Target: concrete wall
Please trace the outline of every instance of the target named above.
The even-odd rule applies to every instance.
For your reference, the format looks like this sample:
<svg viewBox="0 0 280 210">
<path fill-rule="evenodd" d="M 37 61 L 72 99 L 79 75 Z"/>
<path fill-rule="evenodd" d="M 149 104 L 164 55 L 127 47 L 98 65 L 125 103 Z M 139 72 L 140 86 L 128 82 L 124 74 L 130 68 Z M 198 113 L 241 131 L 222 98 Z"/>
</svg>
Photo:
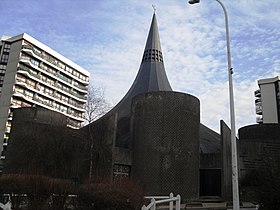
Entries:
<svg viewBox="0 0 280 210">
<path fill-rule="evenodd" d="M 197 199 L 199 192 L 199 137 L 200 113 L 199 100 L 193 96 L 187 94 L 175 92 L 153 92 L 142 94 L 135 97 L 132 104 L 131 127 L 132 153 L 132 161 L 131 178 L 140 182 L 145 188 L 146 195 L 167 195 L 171 192 L 181 195 L 183 199 L 188 200 Z"/>
<path fill-rule="evenodd" d="M 7 148 L 6 158 L 3 172 L 6 173 L 16 174 L 27 173 L 42 174 L 49 176 L 64 178 L 72 178 L 78 171 L 77 167 L 79 159 L 83 159 L 78 152 L 81 145 L 85 145 L 79 140 L 78 130 L 72 129 L 66 127 L 67 121 L 67 117 L 62 114 L 42 108 L 37 108 L 33 107 L 31 108 L 21 108 L 15 109 L 12 123 L 12 127 L 10 135 L 9 144 Z"/>
<path fill-rule="evenodd" d="M 95 179 L 105 179 L 112 180 L 113 176 L 113 169 L 114 161 L 116 153 L 114 149 L 116 140 L 117 115 L 111 115 L 102 118 L 80 129 L 80 132 L 83 133 L 84 137 L 88 143 L 89 149 L 90 154 L 92 151 L 93 169 L 92 174 Z"/>
<path fill-rule="evenodd" d="M 221 140 L 221 144 L 222 149 L 221 149 L 222 169 L 222 198 L 225 200 L 232 200 L 232 170 L 231 141 L 231 131 L 224 121 L 220 120 Z"/>
<path fill-rule="evenodd" d="M 263 196 L 268 196 L 272 193 L 274 188 L 279 186 L 279 181 L 277 182 L 279 177 L 280 155 L 280 124 L 259 124 L 257 125 L 252 125 L 243 127 L 239 129 L 239 155 L 240 177 L 240 185 L 241 197 L 251 197 L 255 198 L 259 197 L 260 191 L 263 192 Z"/>
<path fill-rule="evenodd" d="M 256 125 L 252 125 L 243 127 L 239 129 L 239 155 L 240 159 L 239 163 L 240 167 L 240 177 L 241 179 L 248 173 L 252 170 L 260 169 L 266 167 L 267 162 L 274 163 L 278 163 L 278 167 L 280 164 L 280 124 L 260 124 Z"/>
<path fill-rule="evenodd" d="M 273 83 L 269 83 L 265 84 L 260 84 L 261 97 L 262 101 L 263 122 L 264 123 L 278 123 L 278 113 L 277 106 L 276 93 L 275 84 Z"/>
<path fill-rule="evenodd" d="M 9 111 L 11 104 L 11 97 L 13 94 L 13 87 L 15 83 L 15 81 L 20 54 L 22 43 L 22 41 L 19 41 L 12 44 L 10 50 L 9 57 L 7 65 L 6 70 L 3 86 L 1 90 L 0 105 L 0 152 L 1 154 L 3 143 L 3 139 L 5 132 L 6 127 L 6 123 L 8 119 Z"/>
</svg>

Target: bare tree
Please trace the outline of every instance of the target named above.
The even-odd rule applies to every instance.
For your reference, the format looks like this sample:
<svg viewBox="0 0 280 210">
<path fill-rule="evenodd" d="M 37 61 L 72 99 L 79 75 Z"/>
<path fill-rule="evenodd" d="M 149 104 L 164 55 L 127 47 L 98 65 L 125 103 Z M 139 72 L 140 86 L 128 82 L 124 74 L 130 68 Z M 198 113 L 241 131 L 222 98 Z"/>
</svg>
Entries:
<svg viewBox="0 0 280 210">
<path fill-rule="evenodd" d="M 104 89 L 99 87 L 100 88 L 94 87 L 91 83 L 88 88 L 88 94 L 86 108 L 85 119 L 85 123 L 88 124 L 96 120 L 102 116 L 107 112 L 108 112 L 111 107 L 109 103 L 105 100 Z"/>
<path fill-rule="evenodd" d="M 107 112 L 108 112 L 111 107 L 107 101 L 105 100 L 104 89 L 99 87 L 100 88 L 94 87 L 91 83 L 88 88 L 88 94 L 86 106 L 85 119 L 85 124 L 89 124 L 101 117 Z M 93 169 L 93 153 L 94 145 L 93 134 L 91 130 L 91 125 L 88 125 L 88 130 L 91 142 L 90 145 L 90 158 L 89 175 L 89 179 L 93 178 L 92 177 Z"/>
</svg>

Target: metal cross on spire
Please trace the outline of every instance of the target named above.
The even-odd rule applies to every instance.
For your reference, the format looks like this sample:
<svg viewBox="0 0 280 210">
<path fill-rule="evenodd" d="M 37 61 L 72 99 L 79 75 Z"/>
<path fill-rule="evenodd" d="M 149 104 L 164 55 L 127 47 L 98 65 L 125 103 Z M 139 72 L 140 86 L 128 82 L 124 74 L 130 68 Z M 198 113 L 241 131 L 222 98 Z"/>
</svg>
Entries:
<svg viewBox="0 0 280 210">
<path fill-rule="evenodd" d="M 154 4 L 152 4 L 153 10 L 154 8 L 154 14 L 156 11 L 156 5 Z"/>
</svg>

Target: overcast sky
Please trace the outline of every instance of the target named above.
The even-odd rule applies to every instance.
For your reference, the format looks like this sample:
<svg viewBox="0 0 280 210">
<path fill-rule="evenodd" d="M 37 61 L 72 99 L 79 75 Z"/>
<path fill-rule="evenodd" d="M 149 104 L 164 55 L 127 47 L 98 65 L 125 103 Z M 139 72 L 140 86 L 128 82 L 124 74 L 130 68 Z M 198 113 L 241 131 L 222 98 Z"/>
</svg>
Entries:
<svg viewBox="0 0 280 210">
<path fill-rule="evenodd" d="M 1 0 L 0 7 L 0 35 L 14 36 L 23 33 L 27 33 L 53 49 L 91 72 L 91 81 L 95 86 L 104 88 L 106 97 L 110 103 L 115 104 L 125 95 L 132 83 L 139 68 L 153 12 L 152 4 L 155 4 L 160 36 L 164 59 L 165 69 L 173 90 L 187 93 L 200 98 L 201 122 L 219 133 L 219 122 L 222 118 L 229 125 L 229 106 L 227 64 L 224 15 L 221 6 L 214 0 L 201 0 L 199 4 L 191 5 L 185 0 L 46 0 Z M 222 0 L 228 11 L 232 58 L 236 122 L 236 128 L 255 123 L 254 91 L 258 88 L 256 80 L 280 75 L 280 5 L 279 0 Z"/>
</svg>

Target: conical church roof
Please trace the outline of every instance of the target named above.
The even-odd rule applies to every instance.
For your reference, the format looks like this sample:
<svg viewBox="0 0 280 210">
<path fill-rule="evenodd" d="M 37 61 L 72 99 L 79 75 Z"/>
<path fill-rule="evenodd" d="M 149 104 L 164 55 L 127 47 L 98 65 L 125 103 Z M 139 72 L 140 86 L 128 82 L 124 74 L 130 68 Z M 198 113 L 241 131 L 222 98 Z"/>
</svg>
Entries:
<svg viewBox="0 0 280 210">
<path fill-rule="evenodd" d="M 154 12 L 153 16 L 148 36 L 145 49 L 143 55 L 141 64 L 137 75 L 130 89 L 122 99 L 108 114 L 112 114 L 116 112 L 118 113 L 118 119 L 119 119 L 130 114 L 130 108 L 133 97 L 139 94 L 148 92 L 157 91 L 173 91 L 169 83 L 165 70 L 162 51 L 160 41 L 158 28 L 156 16 Z"/>
</svg>

